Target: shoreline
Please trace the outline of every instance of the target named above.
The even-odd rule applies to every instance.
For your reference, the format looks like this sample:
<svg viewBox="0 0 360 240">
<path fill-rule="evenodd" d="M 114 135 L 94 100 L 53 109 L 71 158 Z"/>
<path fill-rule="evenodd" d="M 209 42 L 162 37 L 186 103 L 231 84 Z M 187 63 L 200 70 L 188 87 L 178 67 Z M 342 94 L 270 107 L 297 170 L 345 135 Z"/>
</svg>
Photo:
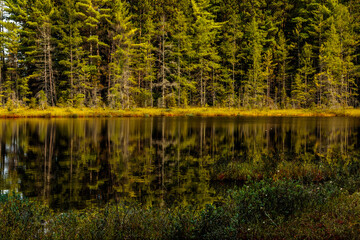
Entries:
<svg viewBox="0 0 360 240">
<path fill-rule="evenodd" d="M 38 109 L 20 108 L 9 111 L 4 108 L 0 108 L 0 118 L 4 119 L 7 118 L 73 118 L 120 117 L 181 117 L 185 116 L 192 117 L 271 117 L 360 117 L 360 109 L 340 109 L 336 110 L 324 109 L 281 109 L 277 110 L 263 109 L 254 109 L 250 110 L 239 108 L 194 107 L 184 108 L 171 108 L 167 109 L 157 108 L 140 108 L 124 110 L 117 110 L 105 108 L 72 108 L 50 107 L 43 110 Z"/>
</svg>

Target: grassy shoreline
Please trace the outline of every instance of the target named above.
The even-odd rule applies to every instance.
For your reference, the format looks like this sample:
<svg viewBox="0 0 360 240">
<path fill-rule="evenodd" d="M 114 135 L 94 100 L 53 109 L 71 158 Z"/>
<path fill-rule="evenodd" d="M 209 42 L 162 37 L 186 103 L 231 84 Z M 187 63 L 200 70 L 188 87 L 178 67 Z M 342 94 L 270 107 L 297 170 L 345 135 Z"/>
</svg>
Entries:
<svg viewBox="0 0 360 240">
<path fill-rule="evenodd" d="M 70 108 L 50 107 L 43 110 L 39 109 L 21 108 L 13 109 L 10 111 L 4 108 L 0 108 L 0 118 L 68 118 L 101 117 L 153 117 L 164 116 L 168 117 L 191 116 L 216 117 L 218 116 L 229 117 L 239 116 L 242 117 L 334 117 L 338 116 L 355 117 L 360 117 L 360 109 L 340 109 L 336 110 L 324 109 L 283 109 L 279 110 L 261 109 L 254 109 L 250 110 L 239 108 L 215 108 L 211 107 L 203 108 L 198 107 L 180 108 L 160 109 L 162 108 L 140 108 L 124 110 L 116 110 L 105 108 Z"/>
</svg>

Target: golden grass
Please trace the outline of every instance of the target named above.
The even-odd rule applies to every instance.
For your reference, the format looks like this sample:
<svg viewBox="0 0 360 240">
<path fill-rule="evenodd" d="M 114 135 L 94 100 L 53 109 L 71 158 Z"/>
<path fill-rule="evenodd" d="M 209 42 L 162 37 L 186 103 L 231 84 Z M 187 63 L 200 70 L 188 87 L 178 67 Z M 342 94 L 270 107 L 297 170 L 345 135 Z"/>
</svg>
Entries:
<svg viewBox="0 0 360 240">
<path fill-rule="evenodd" d="M 277 117 L 330 117 L 339 116 L 360 117 L 360 109 L 323 110 L 297 109 L 283 109 L 279 110 L 259 109 L 254 109 L 250 110 L 238 108 L 218 108 L 212 107 L 202 108 L 198 107 L 180 108 L 160 109 L 162 108 L 141 108 L 122 110 L 117 110 L 106 108 L 70 108 L 50 107 L 43 110 L 38 109 L 20 108 L 14 109 L 10 111 L 4 108 L 0 108 L 0 118 L 55 118 L 98 117 L 139 117 L 162 116 L 172 117 L 175 116 L 202 116 L 206 117 L 225 116 L 229 116 L 258 117 L 262 116 Z"/>
</svg>

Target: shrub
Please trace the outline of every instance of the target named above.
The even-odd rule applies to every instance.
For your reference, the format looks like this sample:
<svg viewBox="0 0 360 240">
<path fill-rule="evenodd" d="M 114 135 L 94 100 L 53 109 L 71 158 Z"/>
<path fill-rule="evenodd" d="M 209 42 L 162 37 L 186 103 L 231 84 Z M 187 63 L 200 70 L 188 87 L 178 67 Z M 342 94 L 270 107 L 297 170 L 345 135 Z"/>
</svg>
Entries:
<svg viewBox="0 0 360 240">
<path fill-rule="evenodd" d="M 2 198 L 0 205 L 1 210 L 0 213 L 0 239 L 39 239 L 43 238 L 44 228 L 44 224 L 49 213 L 49 209 L 45 206 L 38 203 L 27 200 L 16 194 L 17 195 L 10 195 Z"/>
<path fill-rule="evenodd" d="M 285 239 L 289 238 L 296 239 L 358 239 L 360 232 L 360 193 L 356 193 L 351 195 L 345 192 L 323 205 L 316 209 L 310 209 L 291 221 L 284 225 L 282 228 L 277 234 Z"/>
<path fill-rule="evenodd" d="M 37 99 L 33 97 L 30 99 L 29 108 L 34 109 L 38 108 L 37 107 Z"/>
<path fill-rule="evenodd" d="M 226 200 L 218 205 L 208 205 L 203 209 L 196 209 L 190 206 L 170 209 L 159 207 L 147 208 L 137 205 L 121 204 L 111 205 L 101 208 L 68 211 L 63 213 L 53 213 L 45 205 L 25 199 L 19 195 L 0 195 L 0 239 L 147 239 L 285 239 L 326 238 L 343 239 L 356 238 L 360 232 L 360 193 L 351 195 L 346 191 L 340 189 L 337 184 L 332 182 L 304 185 L 296 181 L 267 179 L 256 182 L 249 182 L 244 186 L 230 192 Z"/>
<path fill-rule="evenodd" d="M 280 180 L 274 182 L 270 180 L 263 180 L 265 181 L 255 182 L 250 185 L 247 185 L 238 190 L 231 193 L 231 198 L 230 202 L 234 201 L 234 210 L 238 218 L 240 223 L 259 223 L 269 219 L 274 225 L 294 214 L 308 205 L 311 198 L 316 198 L 315 193 L 309 189 L 295 181 L 288 181 Z"/>
<path fill-rule="evenodd" d="M 199 216 L 195 223 L 195 239 L 231 239 L 236 238 L 237 223 L 230 214 L 230 212 L 225 209 L 221 207 L 216 207 L 212 205 L 207 205 L 205 209 L 201 211 Z"/>
</svg>

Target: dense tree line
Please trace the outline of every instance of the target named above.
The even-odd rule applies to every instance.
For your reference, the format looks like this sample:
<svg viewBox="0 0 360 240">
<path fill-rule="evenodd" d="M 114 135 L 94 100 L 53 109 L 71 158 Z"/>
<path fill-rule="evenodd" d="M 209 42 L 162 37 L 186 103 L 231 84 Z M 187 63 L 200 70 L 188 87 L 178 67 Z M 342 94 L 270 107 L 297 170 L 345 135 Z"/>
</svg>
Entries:
<svg viewBox="0 0 360 240">
<path fill-rule="evenodd" d="M 293 108 L 358 106 L 359 72 L 358 63 L 360 27 L 360 0 L 276 0 L 141 0 L 1 0 L 0 7 L 0 105 L 61 106 L 108 106 L 114 108 L 192 106 L 210 106 Z"/>
</svg>

